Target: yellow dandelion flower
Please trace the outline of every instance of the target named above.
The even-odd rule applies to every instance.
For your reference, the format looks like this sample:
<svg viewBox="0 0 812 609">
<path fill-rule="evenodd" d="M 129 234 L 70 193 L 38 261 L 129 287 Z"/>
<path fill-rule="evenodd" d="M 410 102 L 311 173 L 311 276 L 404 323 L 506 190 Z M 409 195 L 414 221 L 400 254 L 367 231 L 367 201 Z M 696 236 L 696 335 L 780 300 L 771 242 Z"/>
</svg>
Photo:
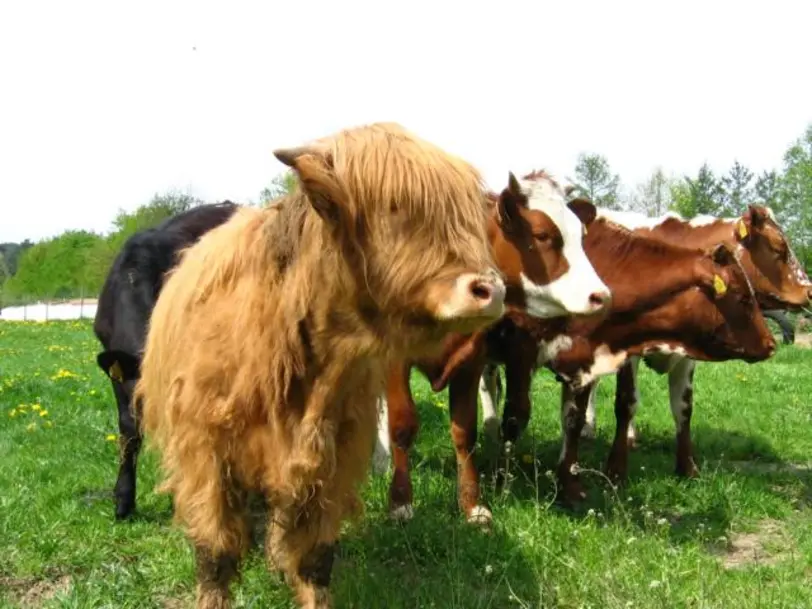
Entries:
<svg viewBox="0 0 812 609">
<path fill-rule="evenodd" d="M 38 403 L 34 403 L 36 404 L 32 404 L 31 407 L 34 410 L 39 410 L 41 409 L 41 405 Z"/>
<path fill-rule="evenodd" d="M 15 409 L 11 409 L 8 414 L 12 418 L 16 416 L 17 412 L 17 410 Z"/>
<path fill-rule="evenodd" d="M 76 374 L 67 370 L 60 368 L 54 376 L 51 376 L 52 380 L 56 380 L 64 378 L 76 378 L 77 376 Z"/>
<path fill-rule="evenodd" d="M 117 435 L 115 434 L 109 434 L 106 436 L 106 440 L 112 442 L 117 440 Z"/>
<path fill-rule="evenodd" d="M 30 423 L 26 428 L 26 430 L 30 432 L 35 430 L 36 428 L 36 423 Z"/>
<path fill-rule="evenodd" d="M 43 410 L 39 413 L 40 417 L 44 417 L 48 415 L 48 411 L 47 410 Z"/>
<path fill-rule="evenodd" d="M 524 454 L 521 458 L 524 463 L 529 464 L 530 464 L 534 462 L 534 458 L 532 455 L 528 454 Z"/>
</svg>

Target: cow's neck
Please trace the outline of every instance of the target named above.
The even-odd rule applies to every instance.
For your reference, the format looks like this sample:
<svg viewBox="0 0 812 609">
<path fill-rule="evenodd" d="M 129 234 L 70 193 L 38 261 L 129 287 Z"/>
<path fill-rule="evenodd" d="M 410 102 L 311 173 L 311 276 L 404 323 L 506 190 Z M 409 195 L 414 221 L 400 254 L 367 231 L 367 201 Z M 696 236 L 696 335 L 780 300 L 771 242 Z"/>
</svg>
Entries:
<svg viewBox="0 0 812 609">
<path fill-rule="evenodd" d="M 601 222 L 595 228 L 590 230 L 584 242 L 585 250 L 599 275 L 609 287 L 612 293 L 612 313 L 620 313 L 657 306 L 674 294 L 700 284 L 700 262 L 705 255 L 702 251 L 674 246 L 655 239 L 641 237 L 623 228 L 607 225 Z"/>
</svg>

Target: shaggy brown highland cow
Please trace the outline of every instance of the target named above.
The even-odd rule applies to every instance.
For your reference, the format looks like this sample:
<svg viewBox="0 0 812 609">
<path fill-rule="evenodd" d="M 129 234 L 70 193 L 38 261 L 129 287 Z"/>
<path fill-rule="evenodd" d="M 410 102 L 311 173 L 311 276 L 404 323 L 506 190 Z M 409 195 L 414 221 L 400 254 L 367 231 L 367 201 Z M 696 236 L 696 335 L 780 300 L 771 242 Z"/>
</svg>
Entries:
<svg viewBox="0 0 812 609">
<path fill-rule="evenodd" d="M 472 332 L 497 320 L 504 310 L 504 284 L 495 271 L 486 233 L 486 198 L 480 176 L 471 166 L 391 123 L 348 129 L 297 149 L 277 150 L 274 155 L 296 172 L 300 186 L 267 209 L 244 208 L 185 251 L 177 268 L 169 275 L 152 314 L 136 396 L 143 404 L 144 433 L 160 449 L 167 478 L 162 488 L 173 494 L 176 512 L 196 550 L 198 609 L 229 607 L 229 585 L 250 542 L 246 503 L 250 493 L 262 493 L 272 516 L 266 540 L 267 558 L 285 573 L 303 608 L 330 607 L 329 580 L 341 521 L 360 512 L 358 489 L 367 472 L 376 433 L 376 398 L 383 391 L 384 372 L 393 362 L 436 354 L 448 332 Z"/>
</svg>

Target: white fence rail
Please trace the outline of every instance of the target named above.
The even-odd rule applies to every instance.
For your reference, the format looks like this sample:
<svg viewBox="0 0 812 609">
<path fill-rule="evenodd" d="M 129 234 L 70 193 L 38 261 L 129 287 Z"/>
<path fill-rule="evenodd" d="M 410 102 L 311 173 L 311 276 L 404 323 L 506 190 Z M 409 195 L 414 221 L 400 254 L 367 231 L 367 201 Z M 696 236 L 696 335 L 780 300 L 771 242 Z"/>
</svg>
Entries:
<svg viewBox="0 0 812 609">
<path fill-rule="evenodd" d="M 18 306 L 3 307 L 0 311 L 0 320 L 7 321 L 38 321 L 61 320 L 92 319 L 96 314 L 97 302 L 94 298 L 81 301 L 61 302 L 56 303 L 40 302 Z"/>
</svg>

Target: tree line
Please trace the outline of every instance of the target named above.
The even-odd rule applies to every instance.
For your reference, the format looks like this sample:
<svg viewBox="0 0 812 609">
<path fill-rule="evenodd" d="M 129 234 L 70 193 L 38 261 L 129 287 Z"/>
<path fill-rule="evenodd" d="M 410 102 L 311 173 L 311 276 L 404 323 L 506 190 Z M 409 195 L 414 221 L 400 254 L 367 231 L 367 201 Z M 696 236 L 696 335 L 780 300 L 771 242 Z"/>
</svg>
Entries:
<svg viewBox="0 0 812 609">
<path fill-rule="evenodd" d="M 781 168 L 755 174 L 735 159 L 728 172 L 717 175 L 705 162 L 694 175 L 669 176 L 662 167 L 655 168 L 646 180 L 634 186 L 626 185 L 612 169 L 607 158 L 601 154 L 585 153 L 578 157 L 571 180 L 576 186 L 578 193 L 607 208 L 637 211 L 655 217 L 671 210 L 686 218 L 702 215 L 734 217 L 742 214 L 750 203 L 766 204 L 772 208 L 788 236 L 799 258 L 806 268 L 812 269 L 812 123 L 785 152 Z M 129 236 L 204 202 L 190 195 L 172 191 L 152 196 L 152 200 L 130 213 L 119 210 L 108 233 L 104 235 L 82 230 L 72 230 L 34 244 L 29 241 L 0 244 L 0 305 L 26 299 L 66 298 L 97 295 L 115 256 Z M 294 173 L 287 171 L 273 178 L 267 187 L 261 191 L 258 204 L 263 205 L 292 189 L 296 182 Z"/>
<path fill-rule="evenodd" d="M 656 168 L 646 180 L 632 187 L 624 186 L 619 175 L 613 172 L 605 156 L 598 154 L 583 154 L 579 156 L 572 179 L 579 192 L 601 206 L 613 209 L 635 211 L 657 217 L 671 210 L 688 219 L 701 215 L 724 217 L 736 217 L 745 212 L 748 204 L 755 203 L 770 206 L 787 234 L 799 258 L 806 268 L 812 267 L 812 123 L 802 135 L 785 151 L 781 168 L 762 171 L 758 176 L 736 159 L 726 173 L 717 175 L 705 162 L 693 176 L 669 177 L 661 167 Z"/>
</svg>

